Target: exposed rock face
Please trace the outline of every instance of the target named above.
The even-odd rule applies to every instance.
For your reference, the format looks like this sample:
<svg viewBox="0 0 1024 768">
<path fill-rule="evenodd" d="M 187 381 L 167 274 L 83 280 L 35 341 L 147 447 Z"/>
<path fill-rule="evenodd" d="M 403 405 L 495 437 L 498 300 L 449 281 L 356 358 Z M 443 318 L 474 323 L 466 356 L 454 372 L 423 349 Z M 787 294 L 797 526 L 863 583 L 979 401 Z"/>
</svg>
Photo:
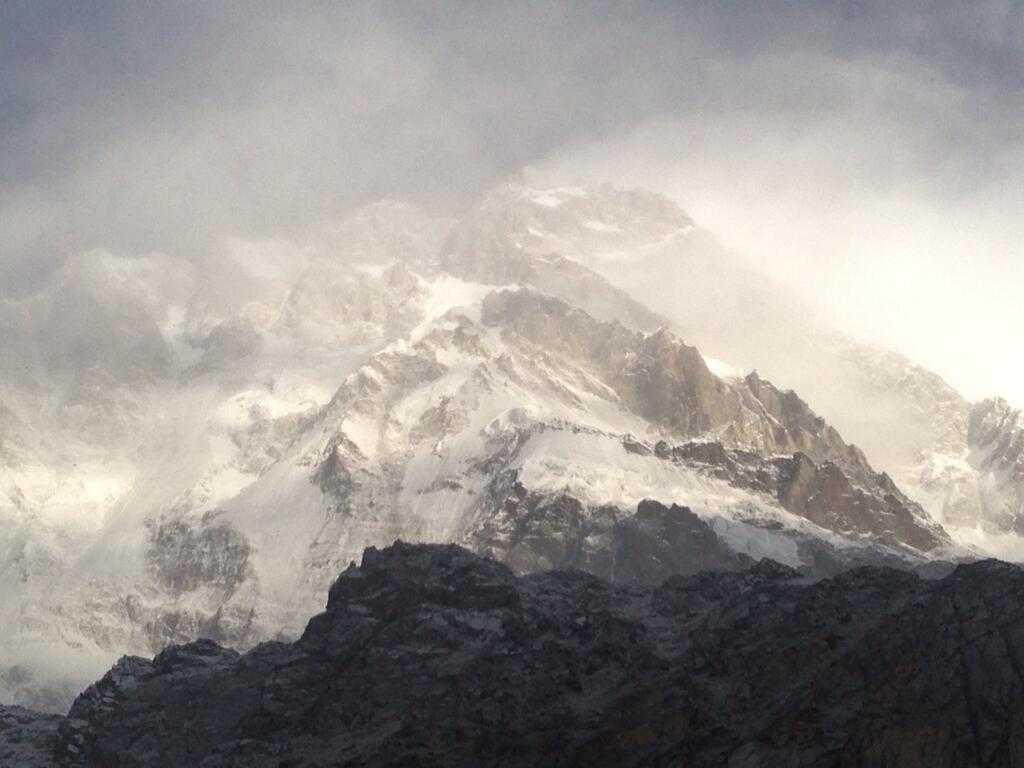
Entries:
<svg viewBox="0 0 1024 768">
<path fill-rule="evenodd" d="M 761 372 L 793 389 L 836 429 L 865 452 L 874 467 L 888 473 L 904 491 L 953 531 L 954 540 L 979 545 L 971 532 L 1002 535 L 1015 531 L 1020 496 L 1002 482 L 993 482 L 974 445 L 968 446 L 968 425 L 972 404 L 939 376 L 894 351 L 876 348 L 844 336 L 789 289 L 744 264 L 670 201 L 649 193 L 599 188 L 558 187 L 538 188 L 517 180 L 500 187 L 487 196 L 475 214 L 456 228 L 455 250 L 478 266 L 501 262 L 503 253 L 514 253 L 535 267 L 537 254 L 556 253 L 592 269 L 616 287 L 636 297 L 702 352 Z M 1019 557 L 1020 543 L 998 550 L 1008 556 Z M 822 458 L 802 447 L 792 447 L 783 452 L 803 451 L 819 464 Z M 557 294 L 536 282 L 549 296 Z"/>
<path fill-rule="evenodd" d="M 250 573 L 249 560 L 250 546 L 243 536 L 229 526 L 206 521 L 196 527 L 190 527 L 182 520 L 153 523 L 150 529 L 150 547 L 147 553 L 154 576 L 162 586 L 176 596 L 204 587 L 230 595 Z"/>
<path fill-rule="evenodd" d="M 861 483 L 858 479 L 865 476 L 831 461 L 816 463 L 804 453 L 766 458 L 748 450 L 726 448 L 718 442 L 694 442 L 671 446 L 662 441 L 653 447 L 653 454 L 662 459 L 699 468 L 736 486 L 766 493 L 777 499 L 782 507 L 826 529 L 852 538 L 869 537 L 896 547 L 928 551 L 946 542 L 946 537 L 940 526 L 930 521 L 919 506 L 901 492 L 887 475 L 866 470 L 867 483 Z"/>
<path fill-rule="evenodd" d="M 726 546 L 708 524 L 688 509 L 674 505 L 669 507 L 651 500 L 641 502 L 633 513 L 610 507 L 586 509 L 580 501 L 568 495 L 552 496 L 530 492 L 517 483 L 502 506 L 480 524 L 466 540 L 475 549 L 492 555 L 519 572 L 525 573 L 555 568 L 582 570 L 618 584 L 637 585 L 655 585 L 675 574 L 687 575 L 706 570 L 737 570 L 754 564 L 751 558 Z"/>
<path fill-rule="evenodd" d="M 44 715 L 18 707 L 7 707 L 0 705 L 0 765 L 12 768 L 54 768 L 53 750 L 58 727 L 63 718 L 55 715 Z"/>
<path fill-rule="evenodd" d="M 969 428 L 969 443 L 977 449 L 987 453 L 985 460 L 986 465 L 1005 474 L 1011 479 L 1017 481 L 1024 481 L 1024 418 L 1019 410 L 1012 408 L 1005 400 L 995 399 L 982 402 L 972 410 Z"/>
<path fill-rule="evenodd" d="M 1002 521 L 1005 527 L 1024 535 L 1024 418 L 1019 410 L 1014 409 L 1003 399 L 991 399 L 978 404 L 971 412 L 968 434 L 973 462 L 982 474 L 982 480 L 988 491 L 985 500 L 987 504 L 986 517 Z"/>
<path fill-rule="evenodd" d="M 776 459 L 774 463 L 779 469 L 778 497 L 784 507 L 827 529 L 846 535 L 869 535 L 894 544 L 898 543 L 925 551 L 935 548 L 948 540 L 938 524 L 929 525 L 920 507 L 901 493 L 886 475 L 877 475 L 873 493 L 856 486 L 838 465 L 828 462 L 818 467 L 803 453 L 797 453 L 792 458 Z"/>
<path fill-rule="evenodd" d="M 784 531 L 759 518 L 754 508 L 746 516 L 740 511 L 731 521 L 703 519 L 689 508 L 648 499 L 631 508 L 590 504 L 568 493 L 547 493 L 526 489 L 513 472 L 492 490 L 492 499 L 458 542 L 472 550 L 499 560 L 522 574 L 554 569 L 578 569 L 620 585 L 655 585 L 674 575 L 689 575 L 708 570 L 739 570 L 750 566 L 756 559 L 788 551 L 795 571 L 810 578 L 826 578 L 858 566 L 875 565 L 943 575 L 954 567 L 951 563 L 920 556 L 907 548 L 895 533 L 922 536 L 922 545 L 934 546 L 937 540 L 913 524 L 901 529 L 907 509 L 898 502 L 886 513 L 884 500 L 853 488 L 833 464 L 819 469 L 804 456 L 766 461 L 751 453 L 727 450 L 717 443 L 693 443 L 671 448 L 660 442 L 651 452 L 665 462 L 680 462 L 698 471 L 765 494 L 778 495 L 783 505 L 791 500 L 790 468 L 797 463 L 816 480 L 819 475 L 833 479 L 834 488 L 813 485 L 810 504 L 792 510 L 818 525 L 812 518 L 824 514 L 826 524 L 842 517 L 844 541 L 889 542 L 889 547 L 836 545 L 811 532 Z M 757 544 L 758 535 L 768 540 Z"/>
<path fill-rule="evenodd" d="M 916 504 L 900 492 L 889 477 L 873 470 L 860 450 L 844 442 L 842 437 L 792 391 L 782 391 L 753 373 L 738 381 L 726 381 L 711 372 L 700 353 L 668 332 L 637 333 L 615 323 L 601 323 L 580 310 L 573 310 L 558 301 L 528 292 L 503 292 L 489 295 L 483 304 L 483 321 L 515 332 L 515 339 L 544 345 L 567 360 L 580 360 L 613 390 L 620 403 L 632 412 L 682 438 L 711 439 L 734 450 L 731 458 L 703 456 L 699 447 L 675 451 L 674 458 L 683 464 L 693 458 L 700 464 L 718 464 L 721 477 L 734 485 L 769 491 L 787 509 L 833 532 L 871 536 L 895 545 L 929 550 L 948 542 L 948 537 Z M 773 479 L 752 484 L 745 475 L 757 475 L 757 465 Z"/>
<path fill-rule="evenodd" d="M 921 498 L 954 534 L 960 529 L 1004 538 L 1009 541 L 1024 534 L 1024 422 L 1019 411 L 1000 398 L 993 398 L 970 406 L 965 403 L 957 413 L 961 418 L 959 439 L 945 440 L 912 471 L 898 478 L 902 487 Z M 1016 547 L 1010 546 L 1005 555 L 1016 558 Z"/>
<path fill-rule="evenodd" d="M 772 453 L 805 451 L 817 460 L 841 461 L 859 474 L 871 472 L 864 457 L 855 447 L 848 445 L 792 391 L 781 391 L 752 372 L 741 383 L 727 382 L 712 373 L 698 350 L 667 331 L 640 334 L 617 323 L 600 322 L 587 313 L 550 298 L 528 291 L 503 291 L 489 295 L 483 302 L 482 317 L 483 323 L 499 327 L 515 339 L 543 346 L 547 352 L 586 363 L 612 387 L 625 407 L 649 421 L 662 424 L 683 438 L 714 433 L 733 444 Z"/>
<path fill-rule="evenodd" d="M 361 566 L 346 569 L 330 591 L 327 611 L 314 618 L 296 644 L 269 643 L 241 656 L 207 641 L 169 648 L 151 661 L 127 657 L 78 698 L 51 745 L 57 766 L 170 767 L 397 765 L 820 766 L 1015 766 L 1024 754 L 1024 571 L 992 560 L 962 567 L 943 580 L 929 581 L 904 572 L 869 567 L 810 584 L 791 570 L 766 560 L 747 570 L 673 577 L 655 588 L 620 588 L 579 572 L 555 572 L 519 579 L 505 566 L 453 546 L 396 544 L 383 550 L 367 549 Z M 52 720 L 21 716 L 13 742 L 31 732 L 35 744 L 52 734 Z M 12 749 L 12 729 L 0 730 L 0 752 Z M 24 765 L 46 765 L 44 748 Z"/>
<path fill-rule="evenodd" d="M 188 371 L 189 375 L 195 375 L 212 371 L 244 358 L 257 352 L 263 339 L 248 318 L 232 318 L 217 325 L 202 339 L 197 340 L 196 347 L 203 350 L 203 356 L 195 366 Z"/>
</svg>

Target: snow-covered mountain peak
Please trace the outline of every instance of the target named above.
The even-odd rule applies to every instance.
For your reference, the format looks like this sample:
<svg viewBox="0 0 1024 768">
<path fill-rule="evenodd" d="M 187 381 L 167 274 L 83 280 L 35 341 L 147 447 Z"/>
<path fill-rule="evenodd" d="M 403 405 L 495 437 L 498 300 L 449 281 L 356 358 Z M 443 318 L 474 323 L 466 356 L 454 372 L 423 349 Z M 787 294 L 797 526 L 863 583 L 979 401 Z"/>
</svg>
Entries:
<svg viewBox="0 0 1024 768">
<path fill-rule="evenodd" d="M 128 260 L 98 252 L 72 259 L 38 295 L 0 303 L 0 352 L 15 363 L 0 372 L 0 588 L 11 596 L 0 611 L 0 696 L 54 707 L 70 675 L 90 679 L 115 655 L 146 652 L 200 634 L 240 646 L 296 630 L 340 569 L 366 547 L 395 540 L 458 541 L 523 570 L 569 565 L 616 579 L 621 551 L 653 552 L 664 568 L 716 567 L 767 556 L 819 576 L 862 561 L 911 566 L 957 551 L 946 534 L 876 463 L 835 427 L 825 394 L 839 381 L 885 390 L 902 409 L 909 402 L 965 453 L 954 460 L 978 477 L 967 451 L 966 403 L 904 360 L 833 349 L 834 336 L 817 332 L 796 303 L 719 252 L 705 253 L 687 214 L 659 195 L 604 186 L 539 188 L 515 182 L 497 188 L 457 226 L 394 201 L 369 206 L 304 242 L 231 240 L 206 261 L 191 263 L 157 255 Z M 718 361 L 761 369 L 761 350 L 782 350 L 794 366 L 767 365 L 764 378 Z M 818 388 L 776 374 L 829 367 L 842 360 Z M 661 286 L 659 313 L 649 308 L 651 281 Z M 675 505 L 695 519 L 680 529 Z M 936 494 L 952 488 L 945 475 L 935 480 Z M 1003 468 L 1008 451 L 985 452 Z M 916 454 L 935 441 L 909 440 Z M 648 498 L 666 509 L 652 516 Z"/>
<path fill-rule="evenodd" d="M 674 229 L 687 229 L 693 227 L 694 222 L 675 202 L 660 194 L 642 189 L 623 189 L 608 183 L 553 186 L 540 186 L 515 179 L 498 186 L 486 194 L 479 206 L 479 211 L 498 214 L 521 213 L 532 207 L 551 210 L 560 209 L 561 215 L 552 219 L 576 217 L 586 221 L 587 214 L 593 214 L 594 220 L 606 224 L 609 232 L 615 231 L 615 226 L 656 225 Z"/>
<path fill-rule="evenodd" d="M 606 262 L 637 262 L 676 243 L 693 230 L 694 224 L 691 218 L 668 198 L 642 190 L 622 190 L 609 185 L 586 186 L 534 187 L 517 180 L 500 186 L 489 193 L 476 211 L 457 231 L 444 247 L 452 251 L 483 246 L 510 252 L 520 250 L 531 253 L 553 253 L 596 267 Z"/>
</svg>

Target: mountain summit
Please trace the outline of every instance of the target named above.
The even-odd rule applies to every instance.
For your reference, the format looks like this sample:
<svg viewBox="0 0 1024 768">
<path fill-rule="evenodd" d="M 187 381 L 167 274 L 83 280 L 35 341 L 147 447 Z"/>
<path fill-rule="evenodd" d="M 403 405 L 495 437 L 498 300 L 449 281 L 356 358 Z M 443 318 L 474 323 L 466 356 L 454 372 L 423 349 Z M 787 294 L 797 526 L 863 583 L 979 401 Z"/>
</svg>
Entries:
<svg viewBox="0 0 1024 768">
<path fill-rule="evenodd" d="M 1020 532 L 1020 417 L 998 400 L 973 406 L 936 376 L 895 354 L 862 346 L 814 322 L 783 290 L 738 264 L 672 202 L 651 192 L 573 186 L 540 189 L 513 181 L 491 192 L 460 221 L 444 221 L 395 201 L 371 206 L 303 241 L 232 241 L 202 265 L 157 255 L 131 260 L 96 251 L 74 258 L 36 294 L 0 304 L 0 343 L 11 364 L 0 372 L 0 584 L 0 701 L 59 712 L 121 654 L 148 655 L 198 637 L 240 649 L 297 637 L 339 573 L 368 548 L 402 540 L 460 545 L 525 574 L 556 568 L 581 569 L 621 587 L 638 588 L 706 570 L 741 572 L 768 558 L 811 581 L 870 564 L 935 575 L 986 552 L 977 529 L 1006 540 Z"/>
</svg>

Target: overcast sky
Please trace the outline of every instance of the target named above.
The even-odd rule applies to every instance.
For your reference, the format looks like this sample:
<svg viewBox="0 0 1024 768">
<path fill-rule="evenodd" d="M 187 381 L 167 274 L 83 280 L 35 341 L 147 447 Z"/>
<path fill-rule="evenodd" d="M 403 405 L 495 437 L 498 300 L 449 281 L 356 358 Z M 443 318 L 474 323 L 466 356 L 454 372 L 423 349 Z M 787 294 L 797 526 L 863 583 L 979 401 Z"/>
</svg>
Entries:
<svg viewBox="0 0 1024 768">
<path fill-rule="evenodd" d="M 492 184 L 528 165 L 569 177 L 604 179 L 666 191 L 730 247 L 797 288 L 854 334 L 899 347 L 949 377 L 972 397 L 998 391 L 1024 404 L 1024 156 L 1024 9 L 1013 2 L 653 3 L 99 3 L 0 0 L 0 279 L 4 293 L 26 291 L 71 252 L 99 246 L 127 255 L 156 251 L 199 257 L 224 236 L 292 235 L 355 206 L 384 197 L 407 198 L 454 214 Z"/>
</svg>

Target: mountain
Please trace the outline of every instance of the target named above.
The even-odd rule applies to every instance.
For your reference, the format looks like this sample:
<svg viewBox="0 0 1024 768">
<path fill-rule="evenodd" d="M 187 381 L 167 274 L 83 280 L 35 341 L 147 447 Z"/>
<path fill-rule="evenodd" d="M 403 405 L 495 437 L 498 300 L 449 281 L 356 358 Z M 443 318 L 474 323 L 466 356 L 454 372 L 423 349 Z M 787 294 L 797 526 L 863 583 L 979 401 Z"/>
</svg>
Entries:
<svg viewBox="0 0 1024 768">
<path fill-rule="evenodd" d="M 1024 571 L 993 560 L 964 566 L 940 580 L 926 580 L 896 569 L 860 568 L 814 583 L 769 560 L 749 568 L 672 577 L 655 587 L 617 587 L 578 571 L 517 577 L 508 567 L 455 546 L 396 544 L 382 550 L 369 549 L 333 583 L 325 611 L 313 618 L 295 643 L 266 643 L 243 655 L 206 640 L 167 648 L 154 658 L 125 657 L 78 697 L 65 719 L 0 708 L 0 758 L 15 755 L 24 768 L 299 765 L 531 766 L 536 765 L 661 766 L 875 765 L 899 768 L 1018 764 L 1024 696 L 1019 659 L 1024 650 L 1024 616 L 1018 596 L 1024 588 Z"/>
<path fill-rule="evenodd" d="M 1017 538 L 1021 515 L 1019 482 L 993 476 L 985 458 L 985 448 L 969 431 L 974 405 L 938 376 L 896 352 L 861 343 L 832 327 L 788 288 L 770 279 L 730 253 L 669 200 L 646 191 L 617 189 L 611 186 L 538 188 L 516 179 L 489 193 L 476 212 L 460 225 L 458 241 L 469 243 L 473 253 L 514 253 L 522 262 L 556 252 L 592 269 L 628 295 L 639 297 L 672 329 L 714 359 L 732 361 L 799 392 L 815 410 L 857 446 L 951 532 L 959 544 L 1018 560 L 1022 544 Z"/>
<path fill-rule="evenodd" d="M 220 500 L 234 495 L 277 459 L 298 421 L 328 401 L 335 387 L 373 350 L 406 333 L 430 311 L 433 294 L 384 249 L 375 252 L 386 264 L 332 261 L 328 250 L 285 243 L 235 243 L 203 266 L 159 255 L 128 259 L 97 251 L 74 257 L 36 295 L 2 304 L 11 364 L 0 369 L 0 584 L 8 597 L 0 608 L 0 696 L 47 709 L 63 709 L 79 685 L 123 649 L 154 647 L 201 632 L 204 620 L 185 607 L 178 588 L 159 589 L 163 571 L 147 560 L 149 532 L 164 515 L 212 512 Z M 393 226 L 414 234 L 424 231 L 423 216 L 402 205 L 388 208 Z M 427 227 L 419 253 L 435 256 L 440 239 Z M 381 211 L 376 205 L 365 240 L 379 240 Z M 398 243 L 404 256 L 412 241 L 408 236 L 383 240 Z M 183 554 L 196 544 L 186 537 L 178 542 Z M 53 585 L 66 584 L 67 593 L 58 600 Z M 398 226 L 398 214 L 412 217 L 408 226 Z"/>
<path fill-rule="evenodd" d="M 968 434 L 968 443 L 972 452 L 970 463 L 981 471 L 983 487 L 980 500 L 989 507 L 984 510 L 985 519 L 994 519 L 1017 533 L 1024 533 L 1024 417 L 1019 409 L 1014 409 L 1004 400 L 997 398 L 981 402 L 971 410 Z"/>
<path fill-rule="evenodd" d="M 1008 498 L 1020 485 L 1012 467 L 1015 421 L 995 414 L 972 427 L 972 406 L 930 372 L 818 326 L 780 289 L 728 256 L 673 203 L 653 193 L 572 187 L 538 190 L 516 181 L 495 190 L 459 222 L 435 218 L 403 203 L 373 205 L 301 242 L 234 240 L 201 263 L 156 254 L 130 259 L 98 251 L 73 257 L 36 295 L 0 303 L 0 342 L 13 363 L 0 372 L 0 585 L 0 700 L 57 712 L 123 653 L 146 655 L 201 637 L 238 649 L 297 637 L 339 573 L 367 548 L 402 540 L 458 544 L 500 559 L 518 574 L 572 567 L 632 589 L 709 569 L 739 572 L 767 557 L 813 580 L 871 563 L 934 575 L 984 551 L 989 542 L 962 534 L 980 525 L 1009 527 L 1013 514 L 970 503 L 975 487 L 987 500 Z M 947 459 L 966 479 L 932 471 Z"/>
</svg>

